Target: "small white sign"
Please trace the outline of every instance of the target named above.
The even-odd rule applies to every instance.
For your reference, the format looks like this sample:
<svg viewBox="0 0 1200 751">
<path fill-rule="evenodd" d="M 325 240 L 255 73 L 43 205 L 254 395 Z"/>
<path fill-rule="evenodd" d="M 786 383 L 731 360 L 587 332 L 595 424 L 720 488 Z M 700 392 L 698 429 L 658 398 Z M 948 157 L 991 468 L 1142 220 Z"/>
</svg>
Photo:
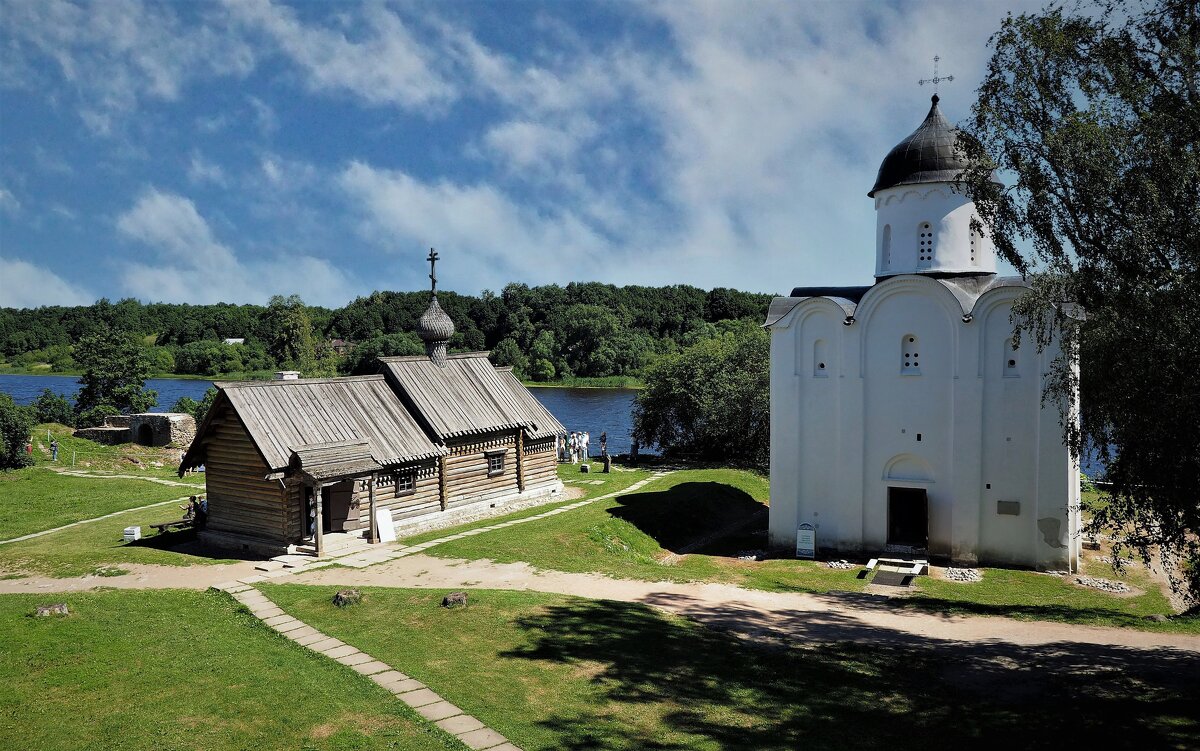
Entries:
<svg viewBox="0 0 1200 751">
<path fill-rule="evenodd" d="M 796 548 L 796 557 L 804 559 L 815 559 L 815 527 L 811 524 L 805 523 L 798 526 Z"/>
<path fill-rule="evenodd" d="M 376 524 L 379 536 L 380 542 L 394 542 L 397 538 L 390 510 L 384 508 L 376 509 Z"/>
</svg>

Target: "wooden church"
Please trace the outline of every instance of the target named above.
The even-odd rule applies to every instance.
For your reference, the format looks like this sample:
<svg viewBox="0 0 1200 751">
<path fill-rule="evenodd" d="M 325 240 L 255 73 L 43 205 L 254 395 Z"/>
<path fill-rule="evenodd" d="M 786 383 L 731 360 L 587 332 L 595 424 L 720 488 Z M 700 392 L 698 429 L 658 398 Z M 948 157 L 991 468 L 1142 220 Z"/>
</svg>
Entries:
<svg viewBox="0 0 1200 751">
<path fill-rule="evenodd" d="M 309 550 L 321 556 L 328 533 L 354 533 L 377 539 L 379 516 L 386 516 L 395 528 L 419 526 L 493 512 L 517 501 L 555 496 L 563 489 L 557 477 L 556 438 L 565 428 L 522 384 L 508 368 L 493 367 L 485 352 L 448 354 L 446 349 L 455 327 L 437 301 L 434 273 L 430 304 L 418 322 L 417 333 L 427 345 L 425 356 L 382 358 L 381 374 L 359 377 L 216 383 L 218 395 L 181 462 L 179 473 L 204 465 L 209 514 L 201 538 L 215 545 L 271 554 Z M 438 256 L 430 252 L 431 268 Z"/>
</svg>

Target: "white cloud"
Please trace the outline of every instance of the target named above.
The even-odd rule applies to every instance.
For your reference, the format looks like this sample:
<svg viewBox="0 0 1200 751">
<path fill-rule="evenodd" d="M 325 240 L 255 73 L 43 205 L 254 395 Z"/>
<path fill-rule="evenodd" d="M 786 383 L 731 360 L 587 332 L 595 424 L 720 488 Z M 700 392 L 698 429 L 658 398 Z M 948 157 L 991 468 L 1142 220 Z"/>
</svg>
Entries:
<svg viewBox="0 0 1200 751">
<path fill-rule="evenodd" d="M 226 186 L 226 181 L 224 171 L 220 165 L 205 159 L 197 152 L 193 152 L 187 170 L 188 179 L 194 184 L 210 183 L 220 186 Z"/>
<path fill-rule="evenodd" d="M 88 127 L 99 133 L 110 133 L 119 120 L 135 110 L 141 100 L 175 101 L 188 82 L 202 76 L 245 76 L 255 65 L 251 48 L 237 37 L 223 32 L 219 24 L 183 22 L 170 4 L 145 4 L 139 0 L 107 0 L 80 5 L 64 0 L 7 3 L 4 22 L 12 39 L 0 61 L 0 81 L 33 89 L 46 86 L 46 60 L 50 60 L 81 101 L 79 115 Z"/>
<path fill-rule="evenodd" d="M 455 87 L 435 70 L 426 57 L 434 52 L 418 43 L 403 20 L 382 6 L 371 5 L 364 8 L 360 19 L 349 30 L 303 24 L 291 8 L 265 0 L 227 0 L 226 7 L 232 16 L 246 27 L 260 31 L 277 46 L 279 50 L 308 73 L 307 84 L 316 91 L 350 91 L 372 105 L 393 104 L 409 107 L 444 103 L 456 96 Z"/>
<path fill-rule="evenodd" d="M 455 259 L 447 268 L 447 277 L 463 289 L 496 288 L 515 279 L 546 282 L 568 278 L 598 278 L 604 262 L 614 251 L 610 243 L 581 217 L 570 211 L 547 213 L 516 203 L 512 198 L 490 185 L 460 185 L 449 182 L 425 183 L 403 172 L 377 169 L 357 161 L 345 168 L 337 182 L 363 214 L 362 231 L 367 237 L 390 249 L 406 250 L 433 245 Z"/>
<path fill-rule="evenodd" d="M 0 257 L 0 307 L 23 308 L 32 308 L 50 305 L 74 306 L 91 304 L 96 298 L 78 286 L 68 282 L 49 270 L 22 260 Z"/>
<path fill-rule="evenodd" d="M 247 101 L 250 105 L 254 115 L 254 120 L 261 135 L 266 136 L 271 134 L 278 130 L 279 126 L 278 118 L 273 108 L 265 102 L 254 96 L 248 96 Z"/>
<path fill-rule="evenodd" d="M 12 192 L 0 185 L 0 212 L 8 213 L 14 215 L 20 212 L 21 206 L 20 201 L 14 196 Z"/>
<path fill-rule="evenodd" d="M 182 196 L 151 189 L 142 195 L 129 210 L 118 218 L 116 225 L 121 235 L 149 247 L 152 262 L 130 262 L 123 265 L 121 280 L 126 294 L 150 301 L 205 303 L 228 302 L 265 302 L 270 295 L 299 293 L 308 303 L 343 306 L 362 287 L 337 267 L 323 259 L 300 253 L 263 253 L 249 260 L 240 260 L 233 250 L 215 237 L 207 221 L 200 215 L 192 201 Z"/>
</svg>

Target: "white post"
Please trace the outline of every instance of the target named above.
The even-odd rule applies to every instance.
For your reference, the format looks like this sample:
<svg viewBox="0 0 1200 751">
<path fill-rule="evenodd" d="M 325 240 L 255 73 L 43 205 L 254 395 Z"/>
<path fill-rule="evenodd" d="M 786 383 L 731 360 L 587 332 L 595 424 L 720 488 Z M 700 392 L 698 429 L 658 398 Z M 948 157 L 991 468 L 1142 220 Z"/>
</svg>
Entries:
<svg viewBox="0 0 1200 751">
<path fill-rule="evenodd" d="M 319 558 L 323 557 L 324 553 L 323 532 L 322 528 L 323 526 L 322 483 L 315 483 L 314 488 L 316 513 L 315 528 L 315 537 L 317 556 Z"/>
</svg>

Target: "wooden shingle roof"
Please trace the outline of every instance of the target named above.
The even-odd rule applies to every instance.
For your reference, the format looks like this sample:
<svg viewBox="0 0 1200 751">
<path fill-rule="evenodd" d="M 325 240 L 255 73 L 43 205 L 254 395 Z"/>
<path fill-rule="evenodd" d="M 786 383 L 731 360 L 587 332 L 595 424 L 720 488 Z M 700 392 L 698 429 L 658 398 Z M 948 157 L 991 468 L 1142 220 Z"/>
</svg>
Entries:
<svg viewBox="0 0 1200 751">
<path fill-rule="evenodd" d="M 490 363 L 485 352 L 450 355 L 442 368 L 425 356 L 380 358 L 391 382 L 413 406 L 439 440 L 500 430 L 522 428 L 533 437 L 561 432 L 562 427 L 511 373 L 499 370 Z"/>
<path fill-rule="evenodd" d="M 529 437 L 534 439 L 551 437 L 555 435 L 565 433 L 566 429 L 554 416 L 513 373 L 511 367 L 496 368 L 497 375 L 506 383 L 523 410 L 533 421 L 533 427 L 527 429 Z"/>
<path fill-rule="evenodd" d="M 383 469 L 371 454 L 370 444 L 366 441 L 340 441 L 306 446 L 294 447 L 292 458 L 292 467 L 312 479 L 319 481 L 362 476 Z"/>
<path fill-rule="evenodd" d="M 365 442 L 373 460 L 381 465 L 392 465 L 434 457 L 447 453 L 445 448 L 431 441 L 381 375 L 361 377 L 250 382 L 216 383 L 221 397 L 227 399 L 245 426 L 252 440 L 272 470 L 288 468 L 294 451 L 320 445 L 353 444 Z M 197 433 L 198 440 L 204 436 L 208 419 Z M 183 462 L 195 461 L 190 449 Z M 216 403 L 209 415 L 216 411 Z"/>
</svg>

